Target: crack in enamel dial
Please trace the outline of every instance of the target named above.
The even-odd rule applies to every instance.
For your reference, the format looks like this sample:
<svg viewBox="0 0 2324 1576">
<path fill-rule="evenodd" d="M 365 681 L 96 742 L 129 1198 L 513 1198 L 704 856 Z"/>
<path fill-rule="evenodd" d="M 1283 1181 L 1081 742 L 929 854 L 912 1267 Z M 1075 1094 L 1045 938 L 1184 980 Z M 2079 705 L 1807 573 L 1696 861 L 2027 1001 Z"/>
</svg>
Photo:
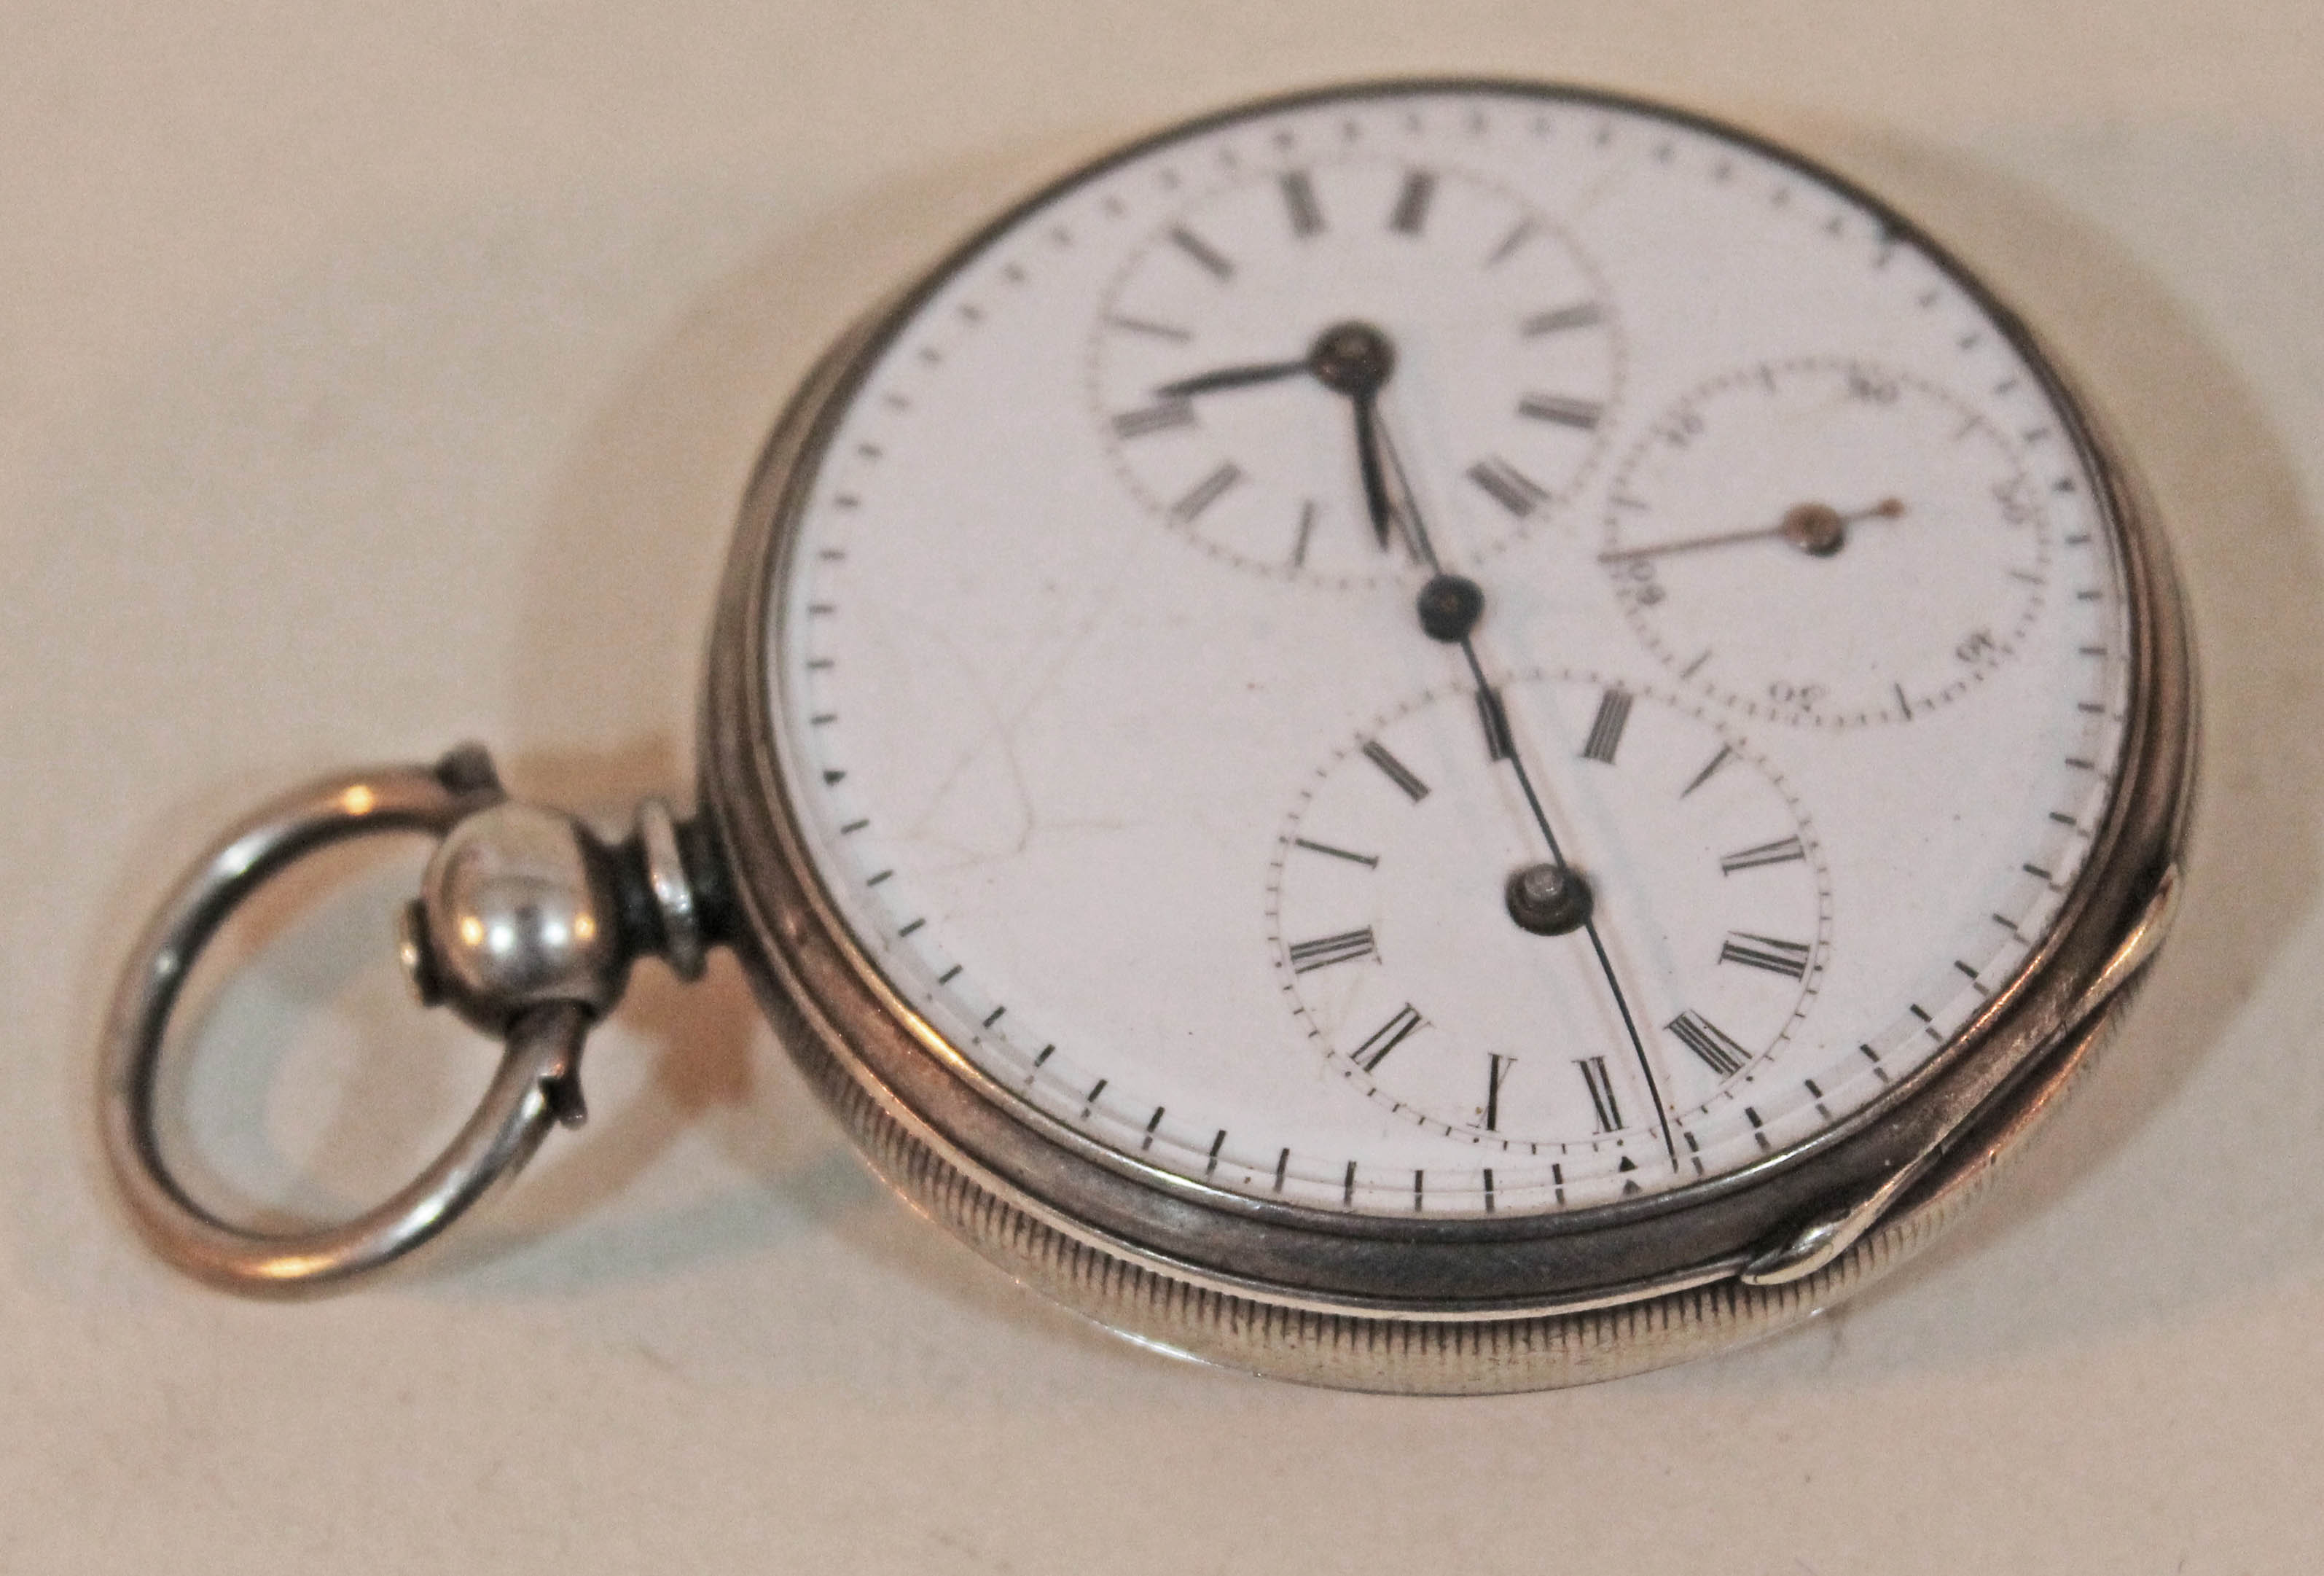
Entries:
<svg viewBox="0 0 2324 1576">
<path fill-rule="evenodd" d="M 1650 108 L 1490 87 L 1413 87 L 1266 106 L 1161 137 L 1061 183 L 968 247 L 872 338 L 812 431 L 769 588 L 767 730 L 799 848 L 858 969 L 952 1076 L 1020 1127 L 1116 1176 L 1236 1210 L 1384 1220 L 1586 1211 L 1628 1197 L 1754 1185 L 1843 1126 L 1867 1121 L 2021 978 L 2075 900 L 2121 774 L 2135 660 L 2119 525 L 2065 396 L 1973 283 L 1846 190 L 1740 138 Z M 1477 592 L 1460 638 L 1425 626 L 1415 593 L 1437 572 Z M 1310 353 L 1349 326 L 1376 353 L 1360 377 Z M 1525 909 L 1508 885 L 1526 870 L 1592 910 Z M 1678 553 L 1665 544 L 1748 530 L 1775 533 Z M 1825 686 L 1812 704 L 1770 694 L 1776 681 Z"/>
</svg>

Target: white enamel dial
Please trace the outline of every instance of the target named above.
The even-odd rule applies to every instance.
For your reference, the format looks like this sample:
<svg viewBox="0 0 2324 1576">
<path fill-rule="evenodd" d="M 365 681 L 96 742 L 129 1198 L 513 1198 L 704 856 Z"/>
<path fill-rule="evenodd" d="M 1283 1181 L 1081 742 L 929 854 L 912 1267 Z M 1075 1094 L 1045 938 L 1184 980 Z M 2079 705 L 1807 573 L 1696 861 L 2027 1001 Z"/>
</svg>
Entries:
<svg viewBox="0 0 2324 1576">
<path fill-rule="evenodd" d="M 1322 96 L 1198 124 L 1092 168 L 998 225 L 914 300 L 820 428 L 770 597 L 771 724 L 788 808 L 822 891 L 893 1000 L 989 1100 L 1157 1184 L 1370 1217 L 1554 1213 L 1698 1186 L 1786 1153 L 1877 1103 L 2011 986 L 2060 919 L 2116 790 L 2132 662 L 2121 551 L 2072 415 L 1979 291 L 1886 216 L 1803 167 L 1732 135 L 1646 109 L 1511 88 L 1428 87 Z M 1466 623 L 1425 629 L 1420 593 L 1471 587 Z M 1662 552 L 1663 544 L 1748 531 L 1752 540 Z"/>
</svg>

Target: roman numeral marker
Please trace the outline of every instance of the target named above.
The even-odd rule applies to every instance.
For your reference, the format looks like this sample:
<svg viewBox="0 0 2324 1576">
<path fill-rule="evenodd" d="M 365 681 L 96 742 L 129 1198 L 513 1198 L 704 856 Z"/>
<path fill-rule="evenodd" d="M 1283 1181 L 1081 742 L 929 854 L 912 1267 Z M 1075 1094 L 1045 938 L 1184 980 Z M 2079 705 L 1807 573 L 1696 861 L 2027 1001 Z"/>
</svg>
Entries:
<svg viewBox="0 0 2324 1576">
<path fill-rule="evenodd" d="M 1749 1053 L 1715 1024 L 1691 1009 L 1683 1013 L 1665 1027 L 1721 1079 L 1740 1071 L 1749 1059 Z"/>
<path fill-rule="evenodd" d="M 1587 1089 L 1593 1108 L 1598 1132 L 1610 1132 L 1622 1126 L 1621 1114 L 1602 1055 L 1575 1061 Z"/>
<path fill-rule="evenodd" d="M 1414 774 L 1382 744 L 1376 740 L 1366 743 L 1360 752 L 1416 803 L 1425 799 L 1430 791 L 1429 785 Z"/>
<path fill-rule="evenodd" d="M 1489 759 L 1495 761 L 1516 759 L 1514 743 L 1505 707 L 1497 692 L 1489 686 L 1477 691 L 1477 701 Z"/>
<path fill-rule="evenodd" d="M 1405 235 L 1418 236 L 1424 228 L 1436 186 L 1436 176 L 1429 171 L 1416 169 L 1407 172 L 1389 219 L 1389 229 Z"/>
<path fill-rule="evenodd" d="M 1721 874 L 1730 876 L 1739 871 L 1806 858 L 1804 848 L 1800 837 L 1793 836 L 1729 854 L 1720 859 Z"/>
<path fill-rule="evenodd" d="M 1364 866 L 1369 868 L 1377 867 L 1379 861 L 1378 856 L 1363 855 L 1333 846 L 1301 838 L 1293 839 L 1296 847 Z"/>
<path fill-rule="evenodd" d="M 1407 1003 L 1362 1043 L 1351 1055 L 1351 1059 L 1368 1073 L 1373 1071 L 1401 1042 L 1423 1025 L 1423 1019 L 1413 1006 Z"/>
<path fill-rule="evenodd" d="M 1570 396 L 1542 394 L 1528 394 L 1521 398 L 1517 409 L 1522 416 L 1584 431 L 1594 431 L 1602 417 L 1604 407 L 1599 403 Z"/>
<path fill-rule="evenodd" d="M 1528 338 L 1598 326 L 1604 320 L 1604 309 L 1595 301 L 1584 301 L 1542 312 L 1523 320 L 1520 325 L 1520 334 Z"/>
<path fill-rule="evenodd" d="M 1294 973 L 1302 974 L 1335 964 L 1360 960 L 1376 955 L 1373 932 L 1368 927 L 1361 930 L 1292 944 L 1286 950 Z"/>
<path fill-rule="evenodd" d="M 1617 689 L 1609 689 L 1603 692 L 1580 756 L 1612 765 L 1631 712 L 1634 699 L 1629 693 Z"/>
<path fill-rule="evenodd" d="M 1303 238 L 1323 231 L 1324 225 L 1310 174 L 1304 171 L 1287 172 L 1279 178 L 1279 186 L 1289 217 L 1293 234 Z"/>
<path fill-rule="evenodd" d="M 1172 228 L 1168 233 L 1167 239 L 1200 266 L 1222 283 L 1231 280 L 1234 273 L 1234 264 L 1183 225 Z"/>
<path fill-rule="evenodd" d="M 1158 431 L 1194 425 L 1197 418 L 1192 401 L 1183 399 L 1167 399 L 1147 407 L 1116 414 L 1111 419 L 1112 429 L 1118 437 L 1127 440 Z"/>
<path fill-rule="evenodd" d="M 1498 1131 L 1499 1102 L 1501 1089 L 1514 1061 L 1499 1054 L 1489 1054 L 1488 1090 L 1484 1111 L 1484 1126 L 1487 1131 Z M 1490 1185 L 1489 1171 L 1487 1174 L 1489 1192 Z"/>
<path fill-rule="evenodd" d="M 1304 566 L 1318 508 L 1313 498 L 1304 501 L 1289 565 L 1296 570 Z"/>
<path fill-rule="evenodd" d="M 1782 941 L 1751 933 L 1730 932 L 1723 944 L 1719 960 L 1722 964 L 1730 962 L 1797 978 L 1803 978 L 1812 957 L 1811 944 Z"/>
<path fill-rule="evenodd" d="M 1190 329 L 1172 325 L 1120 314 L 1114 314 L 1106 319 L 1109 326 L 1125 331 L 1181 343 L 1192 341 L 1194 335 Z"/>
<path fill-rule="evenodd" d="M 1521 518 L 1530 515 L 1548 496 L 1545 488 L 1499 457 L 1489 457 L 1468 468 L 1467 477 L 1514 515 Z"/>
<path fill-rule="evenodd" d="M 1244 474 L 1232 460 L 1223 462 L 1173 505 L 1170 510 L 1171 517 L 1180 524 L 1190 524 L 1220 496 L 1240 481 Z"/>
</svg>

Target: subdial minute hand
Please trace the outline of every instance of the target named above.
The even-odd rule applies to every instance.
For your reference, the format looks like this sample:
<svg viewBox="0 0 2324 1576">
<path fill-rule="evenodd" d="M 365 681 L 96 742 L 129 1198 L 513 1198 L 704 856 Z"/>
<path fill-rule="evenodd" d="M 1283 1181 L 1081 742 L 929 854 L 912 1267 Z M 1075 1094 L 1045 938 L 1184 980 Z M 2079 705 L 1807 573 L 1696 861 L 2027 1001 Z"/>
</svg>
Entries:
<svg viewBox="0 0 2324 1576">
<path fill-rule="evenodd" d="M 1378 394 L 1395 368 L 1394 348 L 1385 334 L 1369 323 L 1351 321 L 1335 325 L 1318 336 L 1305 364 L 1321 384 L 1349 398 L 1353 414 L 1355 444 L 1367 510 L 1380 550 L 1387 551 L 1400 524 L 1415 558 L 1434 571 L 1439 566 L 1401 476 L 1379 413 Z M 1390 471 L 1395 470 L 1400 499 L 1390 494 Z"/>
</svg>

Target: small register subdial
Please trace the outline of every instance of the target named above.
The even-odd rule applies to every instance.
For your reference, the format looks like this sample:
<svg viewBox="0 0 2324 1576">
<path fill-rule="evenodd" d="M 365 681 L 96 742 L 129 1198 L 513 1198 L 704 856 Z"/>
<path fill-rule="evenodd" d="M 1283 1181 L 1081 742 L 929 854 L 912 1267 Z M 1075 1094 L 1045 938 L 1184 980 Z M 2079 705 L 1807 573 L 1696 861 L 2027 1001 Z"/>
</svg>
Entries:
<svg viewBox="0 0 2324 1576">
<path fill-rule="evenodd" d="M 1523 1155 L 1565 1156 L 1572 1172 L 1670 1165 L 1654 1100 L 1665 1100 L 1681 1166 L 1692 1159 L 1686 1119 L 1746 1081 L 1753 1062 L 1787 1035 L 1812 1002 L 1829 947 L 1827 878 L 1811 827 L 1779 780 L 1739 740 L 1679 705 L 1588 674 L 1536 672 L 1499 687 L 1508 737 L 1526 754 L 1576 852 L 1572 873 L 1545 863 L 1512 774 L 1496 769 L 1490 729 L 1480 731 L 1478 694 L 1465 687 L 1435 691 L 1379 723 L 1319 772 L 1281 835 L 1274 879 L 1276 961 L 1295 1009 L 1334 1070 L 1409 1121 Z M 1588 938 L 1558 918 L 1561 876 L 1581 886 L 1628 996 L 1626 1008 L 1609 997 Z M 1632 1054 L 1622 1011 L 1634 1015 L 1655 1088 Z"/>
<path fill-rule="evenodd" d="M 1854 359 L 1813 358 L 1766 364 L 1720 377 L 1692 393 L 1650 428 L 1612 482 L 1600 555 L 1631 623 L 1651 650 L 1685 683 L 1751 716 L 1833 728 L 1910 720 L 1958 698 L 2008 660 L 2043 612 L 2052 552 L 2041 500 L 2016 448 L 1993 418 L 1927 379 Z"/>
<path fill-rule="evenodd" d="M 1397 366 L 1384 394 L 1432 451 L 1454 456 L 1463 508 L 1439 526 L 1448 558 L 1470 563 L 1567 502 L 1596 458 L 1619 388 L 1619 345 L 1609 292 L 1571 241 L 1545 216 L 1497 184 L 1427 163 L 1341 158 L 1303 162 L 1241 180 L 1182 209 L 1128 260 L 1093 328 L 1092 394 L 1103 436 L 1127 484 L 1165 524 L 1217 556 L 1261 572 L 1351 587 L 1414 572 L 1406 544 L 1381 541 L 1368 521 L 1342 400 L 1328 385 L 1326 331 L 1341 322 L 1376 323 L 1397 346 Z"/>
</svg>

